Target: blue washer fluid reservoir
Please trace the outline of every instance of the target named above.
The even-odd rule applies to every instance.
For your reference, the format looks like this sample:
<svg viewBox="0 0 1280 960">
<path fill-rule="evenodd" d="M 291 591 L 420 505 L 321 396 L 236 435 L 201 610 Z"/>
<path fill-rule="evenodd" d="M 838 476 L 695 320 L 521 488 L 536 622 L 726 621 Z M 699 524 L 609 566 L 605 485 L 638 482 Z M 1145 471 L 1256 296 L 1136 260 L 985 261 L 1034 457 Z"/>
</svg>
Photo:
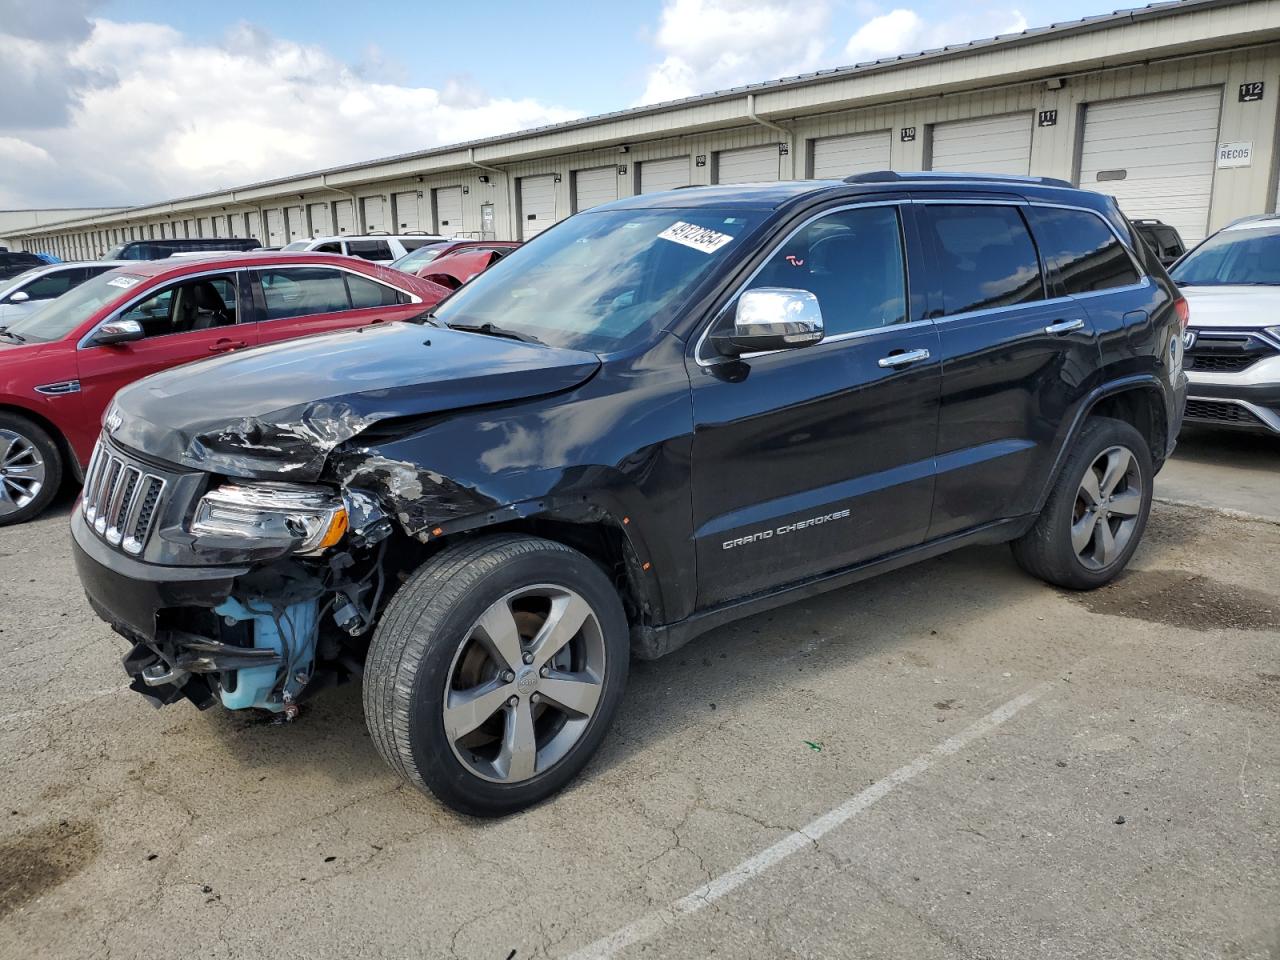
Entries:
<svg viewBox="0 0 1280 960">
<path fill-rule="evenodd" d="M 273 693 L 281 670 L 288 671 L 283 690 L 291 703 L 306 683 L 297 677 L 310 678 L 314 662 L 319 608 L 318 600 L 314 598 L 273 610 L 265 600 L 251 600 L 247 603 L 229 598 L 213 610 L 217 614 L 236 622 L 251 621 L 254 648 L 273 650 L 285 660 L 286 664 L 246 668 L 224 674 L 218 694 L 223 705 L 230 709 L 260 708 L 275 712 L 285 711 L 286 701 L 280 693 Z"/>
</svg>

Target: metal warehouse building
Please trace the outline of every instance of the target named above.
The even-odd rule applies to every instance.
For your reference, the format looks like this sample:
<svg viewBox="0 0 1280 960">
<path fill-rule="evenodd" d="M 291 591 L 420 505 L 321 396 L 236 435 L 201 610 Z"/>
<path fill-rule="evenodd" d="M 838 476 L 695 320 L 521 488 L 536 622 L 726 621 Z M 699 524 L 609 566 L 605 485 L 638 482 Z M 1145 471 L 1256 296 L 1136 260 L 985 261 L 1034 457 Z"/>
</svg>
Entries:
<svg viewBox="0 0 1280 960">
<path fill-rule="evenodd" d="M 50 250 L 67 259 L 98 256 L 116 242 L 132 238 L 256 236 L 267 246 L 319 234 L 419 230 L 498 239 L 527 239 L 575 212 L 619 197 L 687 185 L 849 175 L 878 169 L 981 171 L 1055 176 L 1116 196 L 1129 217 L 1160 217 L 1192 241 L 1235 218 L 1277 208 L 1277 106 L 1280 102 L 1280 0 L 1180 0 L 877 62 L 815 73 L 467 143 L 341 167 L 46 226 L 18 239 L 17 249 Z"/>
</svg>

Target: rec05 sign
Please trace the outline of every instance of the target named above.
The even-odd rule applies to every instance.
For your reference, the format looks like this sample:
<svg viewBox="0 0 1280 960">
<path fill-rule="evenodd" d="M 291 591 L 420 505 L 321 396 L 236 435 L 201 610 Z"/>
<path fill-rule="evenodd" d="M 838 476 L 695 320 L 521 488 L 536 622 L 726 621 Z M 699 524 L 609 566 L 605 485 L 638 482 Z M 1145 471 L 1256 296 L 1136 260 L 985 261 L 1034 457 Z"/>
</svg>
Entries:
<svg viewBox="0 0 1280 960">
<path fill-rule="evenodd" d="M 1251 167 L 1253 141 L 1221 143 L 1218 146 L 1216 167 L 1221 169 Z"/>
</svg>

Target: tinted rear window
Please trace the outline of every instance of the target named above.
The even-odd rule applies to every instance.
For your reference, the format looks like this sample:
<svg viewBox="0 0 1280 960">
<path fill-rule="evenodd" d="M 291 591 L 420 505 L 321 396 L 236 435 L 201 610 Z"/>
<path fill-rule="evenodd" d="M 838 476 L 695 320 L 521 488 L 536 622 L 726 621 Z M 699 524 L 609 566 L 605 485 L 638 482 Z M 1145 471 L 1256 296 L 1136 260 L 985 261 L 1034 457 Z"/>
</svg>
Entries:
<svg viewBox="0 0 1280 960">
<path fill-rule="evenodd" d="M 1107 224 L 1099 217 L 1083 211 L 1037 207 L 1031 207 L 1031 214 L 1045 262 L 1052 270 L 1056 270 L 1067 294 L 1080 294 L 1130 285 L 1138 282 L 1139 276 L 1127 251 Z"/>
<path fill-rule="evenodd" d="M 1016 207 L 995 205 L 929 205 L 920 206 L 922 228 L 933 244 L 939 263 L 939 279 L 944 305 L 943 315 L 1003 307 L 1044 299 L 1044 289 L 1037 252 L 1023 217 Z"/>
<path fill-rule="evenodd" d="M 347 243 L 348 251 L 350 255 L 374 261 L 390 261 L 393 257 L 389 244 L 385 241 L 352 240 Z"/>
</svg>

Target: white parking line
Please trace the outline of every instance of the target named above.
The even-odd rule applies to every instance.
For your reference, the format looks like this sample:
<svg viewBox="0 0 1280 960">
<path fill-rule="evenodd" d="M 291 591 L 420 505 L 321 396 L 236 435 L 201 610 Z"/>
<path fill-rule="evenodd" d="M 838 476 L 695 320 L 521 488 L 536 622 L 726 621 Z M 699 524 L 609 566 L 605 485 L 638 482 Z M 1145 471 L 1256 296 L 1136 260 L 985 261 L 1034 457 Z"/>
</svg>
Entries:
<svg viewBox="0 0 1280 960">
<path fill-rule="evenodd" d="M 952 737 L 947 739 L 802 828 L 664 908 L 649 913 L 573 953 L 567 960 L 600 960 L 612 957 L 625 948 L 649 939 L 666 927 L 705 908 L 796 852 L 810 847 L 825 834 L 848 821 L 880 800 L 895 788 L 919 775 L 940 759 L 950 756 L 998 727 L 1050 690 L 1053 684 L 1044 682 L 1002 705 Z"/>
</svg>

